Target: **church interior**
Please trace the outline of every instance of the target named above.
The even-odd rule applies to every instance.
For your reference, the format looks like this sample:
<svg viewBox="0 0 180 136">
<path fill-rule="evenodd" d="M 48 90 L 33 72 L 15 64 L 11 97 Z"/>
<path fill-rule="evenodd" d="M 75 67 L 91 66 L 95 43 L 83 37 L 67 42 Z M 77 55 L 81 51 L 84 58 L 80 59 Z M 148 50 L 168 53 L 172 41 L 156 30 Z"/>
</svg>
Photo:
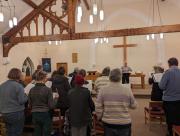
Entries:
<svg viewBox="0 0 180 136">
<path fill-rule="evenodd" d="M 90 90 L 92 94 L 93 99 L 96 99 L 96 93 L 94 89 L 94 84 L 101 72 L 106 67 L 110 67 L 110 69 L 120 68 L 125 65 L 130 66 L 131 70 L 129 85 L 138 104 L 136 110 L 130 110 L 132 121 L 132 136 L 138 136 L 142 135 L 147 136 L 166 136 L 167 132 L 167 126 L 164 118 L 153 116 L 154 120 L 152 119 L 149 111 L 145 109 L 149 107 L 151 100 L 151 94 L 152 86 L 148 82 L 154 66 L 162 67 L 165 71 L 169 68 L 167 63 L 168 59 L 174 57 L 180 60 L 180 32 L 180 0 L 0 0 L 0 64 L 0 83 L 6 82 L 8 73 L 13 68 L 19 68 L 24 76 L 24 81 L 26 85 L 31 82 L 33 73 L 38 65 L 42 65 L 44 71 L 48 72 L 48 77 L 51 77 L 52 72 L 56 70 L 60 67 L 64 67 L 66 75 L 72 73 L 75 68 L 85 69 L 87 73 L 85 79 L 91 82 Z M 103 128 L 94 127 L 91 135 L 104 135 Z M 27 125 L 22 136 L 29 136 L 33 134 L 29 130 Z M 3 132 L 5 128 L 2 121 L 0 124 L 0 136 L 4 136 Z M 147 123 L 145 115 L 147 111 L 148 116 Z"/>
</svg>

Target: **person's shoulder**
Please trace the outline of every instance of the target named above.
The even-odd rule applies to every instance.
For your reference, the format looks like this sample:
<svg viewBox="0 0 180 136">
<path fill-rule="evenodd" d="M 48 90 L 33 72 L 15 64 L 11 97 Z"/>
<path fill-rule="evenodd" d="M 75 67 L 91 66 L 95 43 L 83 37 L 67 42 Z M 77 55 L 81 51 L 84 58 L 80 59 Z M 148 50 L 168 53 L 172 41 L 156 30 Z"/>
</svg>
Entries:
<svg viewBox="0 0 180 136">
<path fill-rule="evenodd" d="M 42 89 L 49 91 L 47 92 L 52 91 L 52 89 L 46 86 L 46 85 L 42 87 L 44 88 Z"/>
</svg>

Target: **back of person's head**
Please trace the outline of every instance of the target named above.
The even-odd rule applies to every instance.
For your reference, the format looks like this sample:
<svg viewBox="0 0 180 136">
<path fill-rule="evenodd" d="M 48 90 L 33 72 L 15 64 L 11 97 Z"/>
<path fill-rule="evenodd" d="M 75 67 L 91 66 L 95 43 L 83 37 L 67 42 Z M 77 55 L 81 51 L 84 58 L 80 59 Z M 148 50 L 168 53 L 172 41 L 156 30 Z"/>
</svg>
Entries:
<svg viewBox="0 0 180 136">
<path fill-rule="evenodd" d="M 82 86 L 83 85 L 85 81 L 83 76 L 79 74 L 75 76 L 75 82 L 74 80 L 75 85 L 80 86 Z"/>
<path fill-rule="evenodd" d="M 64 75 L 65 74 L 65 70 L 64 67 L 59 67 L 58 72 L 59 75 Z"/>
<path fill-rule="evenodd" d="M 177 58 L 172 57 L 172 58 L 169 59 L 168 62 L 169 67 L 174 66 L 178 66 L 178 62 Z"/>
<path fill-rule="evenodd" d="M 120 82 L 121 80 L 122 74 L 120 69 L 118 68 L 114 69 L 110 72 L 110 74 L 109 78 L 111 82 Z"/>
<path fill-rule="evenodd" d="M 43 69 L 42 65 L 38 65 L 37 68 L 38 71 L 41 71 Z"/>
<path fill-rule="evenodd" d="M 47 73 L 43 71 L 39 71 L 36 76 L 36 81 L 44 81 L 46 79 L 47 75 Z"/>
<path fill-rule="evenodd" d="M 84 78 L 86 75 L 86 70 L 82 69 L 79 71 L 79 75 L 82 75 Z"/>
<path fill-rule="evenodd" d="M 110 67 L 105 67 L 102 72 L 101 75 L 104 76 L 109 76 L 110 72 Z"/>
<path fill-rule="evenodd" d="M 77 67 L 75 67 L 74 70 L 75 73 L 78 73 L 79 72 L 79 68 Z"/>
<path fill-rule="evenodd" d="M 52 73 L 51 78 L 54 78 L 58 73 L 58 71 L 54 70 L 56 71 L 52 71 L 54 72 Z"/>
<path fill-rule="evenodd" d="M 22 75 L 20 69 L 16 68 L 12 68 L 9 72 L 8 74 L 8 78 L 14 80 L 19 80 L 17 81 L 21 80 Z"/>
</svg>

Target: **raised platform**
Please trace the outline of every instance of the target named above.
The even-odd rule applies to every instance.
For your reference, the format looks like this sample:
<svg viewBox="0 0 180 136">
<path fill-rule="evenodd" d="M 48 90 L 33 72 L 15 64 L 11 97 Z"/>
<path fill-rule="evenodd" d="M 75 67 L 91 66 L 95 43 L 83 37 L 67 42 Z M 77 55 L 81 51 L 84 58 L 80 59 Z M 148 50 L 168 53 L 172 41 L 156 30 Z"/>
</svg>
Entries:
<svg viewBox="0 0 180 136">
<path fill-rule="evenodd" d="M 151 95 L 151 87 L 147 86 L 149 87 L 147 87 L 144 89 L 132 89 L 132 91 L 135 97 L 138 98 L 143 98 L 150 99 Z"/>
</svg>

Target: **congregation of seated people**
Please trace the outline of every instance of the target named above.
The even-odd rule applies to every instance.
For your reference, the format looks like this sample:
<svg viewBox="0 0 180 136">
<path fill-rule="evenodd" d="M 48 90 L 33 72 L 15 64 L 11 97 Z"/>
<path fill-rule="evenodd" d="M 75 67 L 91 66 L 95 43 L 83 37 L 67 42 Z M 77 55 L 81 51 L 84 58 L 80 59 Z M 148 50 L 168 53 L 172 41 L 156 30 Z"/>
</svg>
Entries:
<svg viewBox="0 0 180 136">
<path fill-rule="evenodd" d="M 97 78 L 96 81 L 92 82 L 87 79 L 87 70 L 76 67 L 73 72 L 67 76 L 64 67 L 61 67 L 52 73 L 51 77 L 48 77 L 46 72 L 43 71 L 43 67 L 39 64 L 36 70 L 32 76 L 32 80 L 27 84 L 25 86 L 24 78 L 21 71 L 17 68 L 12 68 L 7 75 L 8 80 L 0 85 L 0 111 L 1 117 L 6 126 L 7 136 L 22 136 L 24 127 L 29 124 L 33 127 L 33 136 L 55 136 L 59 135 L 70 136 L 91 136 L 97 130 L 94 128 L 95 122 L 102 122 L 103 136 L 131 136 L 132 134 L 131 130 L 132 124 L 132 120 L 128 109 L 136 109 L 138 105 L 130 87 L 122 84 L 122 77 L 124 82 L 124 74 L 120 68 L 111 69 L 110 67 L 105 67 Z M 179 91 L 180 87 L 179 80 L 180 82 L 180 70 L 178 67 L 178 60 L 175 58 L 168 59 L 169 69 L 164 72 L 163 68 L 159 66 L 154 66 L 154 72 L 150 74 L 149 84 L 152 85 L 151 100 L 154 101 L 163 101 L 163 106 L 168 128 L 168 135 L 173 136 L 173 132 L 172 129 L 173 125 L 180 125 L 180 108 L 176 108 L 180 105 L 180 95 Z M 54 128 L 53 125 L 55 110 L 58 110 L 60 116 L 61 124 L 59 129 Z M 93 90 L 97 97 L 93 98 L 92 96 Z M 89 88 L 88 84 L 91 84 L 92 88 Z"/>
</svg>

